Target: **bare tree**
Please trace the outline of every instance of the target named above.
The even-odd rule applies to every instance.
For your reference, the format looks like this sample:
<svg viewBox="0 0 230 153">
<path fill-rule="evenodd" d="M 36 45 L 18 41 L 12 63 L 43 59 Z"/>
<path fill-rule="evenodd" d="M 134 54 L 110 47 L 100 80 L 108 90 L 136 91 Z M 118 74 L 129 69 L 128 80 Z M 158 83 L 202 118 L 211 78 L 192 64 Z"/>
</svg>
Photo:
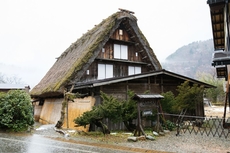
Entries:
<svg viewBox="0 0 230 153">
<path fill-rule="evenodd" d="M 23 84 L 24 83 L 21 79 L 21 78 L 16 77 L 18 76 L 6 77 L 4 74 L 0 73 L 0 83 L 5 84 L 5 83 L 14 84 Z"/>
<path fill-rule="evenodd" d="M 1 73 L 0 74 L 0 83 L 3 83 L 1 84 L 6 83 L 5 78 L 4 80 L 5 76 Z"/>
</svg>

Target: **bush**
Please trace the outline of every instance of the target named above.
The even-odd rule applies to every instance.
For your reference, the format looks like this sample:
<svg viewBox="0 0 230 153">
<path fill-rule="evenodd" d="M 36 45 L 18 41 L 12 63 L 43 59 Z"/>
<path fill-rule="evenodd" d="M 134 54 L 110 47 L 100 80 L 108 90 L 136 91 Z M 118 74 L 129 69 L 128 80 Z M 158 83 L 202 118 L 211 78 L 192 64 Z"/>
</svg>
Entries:
<svg viewBox="0 0 230 153">
<path fill-rule="evenodd" d="M 175 109 L 174 111 L 173 108 L 173 107 L 175 104 L 176 103 L 174 94 L 170 91 L 169 92 L 163 93 L 162 94 L 164 97 L 164 99 L 161 99 L 161 106 L 164 113 L 176 113 Z"/>
<path fill-rule="evenodd" d="M 29 94 L 22 90 L 12 90 L 6 93 L 0 93 L 0 128 L 3 129 L 13 131 L 22 131 L 27 130 L 28 127 L 34 124 L 34 120 L 33 115 L 31 100 Z"/>
<path fill-rule="evenodd" d="M 173 131 L 174 129 L 175 127 L 176 129 L 176 125 L 172 122 L 169 120 L 165 120 L 167 121 L 163 124 L 163 128 L 167 130 Z"/>
</svg>

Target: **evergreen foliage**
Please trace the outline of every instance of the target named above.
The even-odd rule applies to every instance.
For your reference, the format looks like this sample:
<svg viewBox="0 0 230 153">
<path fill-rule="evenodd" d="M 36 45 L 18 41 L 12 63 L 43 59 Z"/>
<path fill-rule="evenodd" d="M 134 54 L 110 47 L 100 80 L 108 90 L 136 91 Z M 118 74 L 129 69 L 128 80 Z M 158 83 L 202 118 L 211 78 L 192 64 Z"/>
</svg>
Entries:
<svg viewBox="0 0 230 153">
<path fill-rule="evenodd" d="M 193 86 L 191 86 L 189 85 L 189 81 L 185 81 L 185 82 L 180 85 L 179 85 L 177 90 L 179 94 L 175 97 L 175 105 L 173 105 L 172 109 L 177 111 L 178 112 L 179 112 L 184 109 L 186 109 L 190 111 L 194 111 L 198 103 L 202 103 L 203 101 L 203 94 L 204 88 L 201 86 L 200 88 L 197 84 L 193 84 Z"/>
<path fill-rule="evenodd" d="M 0 128 L 5 130 L 16 131 L 22 131 L 27 130 L 28 127 L 34 124 L 34 120 L 33 115 L 31 100 L 29 94 L 22 90 L 10 90 L 9 92 L 5 93 L 0 93 Z"/>
<path fill-rule="evenodd" d="M 108 128 L 103 122 L 104 119 L 108 119 L 113 122 L 123 122 L 128 130 L 133 132 L 137 127 L 131 122 L 135 119 L 137 119 L 137 113 L 138 115 L 136 101 L 133 100 L 134 95 L 134 91 L 128 91 L 128 100 L 119 100 L 111 95 L 108 95 L 102 92 L 101 93 L 102 103 L 99 105 L 93 107 L 91 111 L 84 112 L 83 115 L 73 120 L 79 126 L 85 126 L 89 124 L 94 124 L 97 126 L 102 128 L 102 132 L 105 134 L 111 133 Z M 190 85 L 189 81 L 185 81 L 185 82 L 178 86 L 177 90 L 179 94 L 175 97 L 172 92 L 168 92 L 161 94 L 165 97 L 161 101 L 161 105 L 164 112 L 171 113 L 179 113 L 182 109 L 186 109 L 190 111 L 194 111 L 198 103 L 203 103 L 203 94 L 204 88 L 200 87 L 196 84 Z M 152 115 L 149 119 L 155 118 Z M 172 128 L 174 127 L 170 125 Z"/>
<path fill-rule="evenodd" d="M 79 126 L 85 126 L 89 124 L 94 124 L 97 126 L 102 128 L 102 132 L 105 134 L 109 133 L 109 129 L 107 127 L 102 121 L 107 118 L 111 121 L 115 123 L 118 122 L 124 122 L 124 123 L 128 130 L 132 131 L 136 128 L 132 126 L 132 120 L 137 118 L 137 111 L 136 102 L 132 99 L 134 95 L 135 94 L 131 91 L 128 92 L 129 97 L 128 100 L 122 101 L 119 100 L 111 95 L 108 95 L 102 92 L 101 91 L 102 104 L 93 107 L 91 111 L 84 112 L 83 115 L 73 120 Z"/>
<path fill-rule="evenodd" d="M 203 103 L 203 98 L 204 88 L 201 86 L 196 85 L 198 84 L 193 84 L 193 86 L 192 87 L 189 83 L 189 81 L 186 81 L 177 87 L 178 95 L 176 96 L 170 91 L 162 94 L 164 97 L 165 98 L 161 100 L 161 104 L 163 112 L 169 113 L 173 114 L 178 113 L 184 109 L 189 111 L 191 112 L 195 111 L 197 104 L 202 103 Z"/>
<path fill-rule="evenodd" d="M 161 99 L 161 105 L 163 112 L 170 113 L 175 113 L 175 110 L 173 110 L 173 107 L 175 104 L 176 103 L 174 94 L 170 91 L 169 92 L 163 93 L 162 92 L 162 96 L 164 96 L 164 99 Z"/>
</svg>

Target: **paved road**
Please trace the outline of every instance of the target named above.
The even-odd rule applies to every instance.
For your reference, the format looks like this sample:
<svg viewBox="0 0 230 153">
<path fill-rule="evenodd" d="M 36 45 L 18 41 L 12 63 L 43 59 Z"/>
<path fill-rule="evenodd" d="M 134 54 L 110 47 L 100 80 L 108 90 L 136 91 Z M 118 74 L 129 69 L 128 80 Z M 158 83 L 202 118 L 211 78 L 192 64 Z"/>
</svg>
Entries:
<svg viewBox="0 0 230 153">
<path fill-rule="evenodd" d="M 79 144 L 75 143 L 61 141 L 53 139 L 47 138 L 43 136 L 35 134 L 18 134 L 0 133 L 0 152 L 3 153 L 123 153 L 128 151 L 113 150 L 105 148 L 96 147 L 92 146 Z"/>
</svg>

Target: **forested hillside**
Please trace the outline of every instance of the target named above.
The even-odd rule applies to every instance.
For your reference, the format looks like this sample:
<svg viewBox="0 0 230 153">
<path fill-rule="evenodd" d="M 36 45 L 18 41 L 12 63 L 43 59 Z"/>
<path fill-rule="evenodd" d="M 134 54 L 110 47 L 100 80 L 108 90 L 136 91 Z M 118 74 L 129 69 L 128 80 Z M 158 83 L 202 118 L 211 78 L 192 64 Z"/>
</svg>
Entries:
<svg viewBox="0 0 230 153">
<path fill-rule="evenodd" d="M 214 51 L 213 43 L 213 39 L 208 39 L 210 40 L 193 42 L 180 48 L 174 52 L 174 53 L 167 57 L 165 61 L 161 63 L 163 68 L 170 71 L 183 75 L 193 78 L 196 78 L 196 74 L 199 72 L 213 73 L 215 67 L 211 66 L 212 59 L 212 55 Z"/>
</svg>

